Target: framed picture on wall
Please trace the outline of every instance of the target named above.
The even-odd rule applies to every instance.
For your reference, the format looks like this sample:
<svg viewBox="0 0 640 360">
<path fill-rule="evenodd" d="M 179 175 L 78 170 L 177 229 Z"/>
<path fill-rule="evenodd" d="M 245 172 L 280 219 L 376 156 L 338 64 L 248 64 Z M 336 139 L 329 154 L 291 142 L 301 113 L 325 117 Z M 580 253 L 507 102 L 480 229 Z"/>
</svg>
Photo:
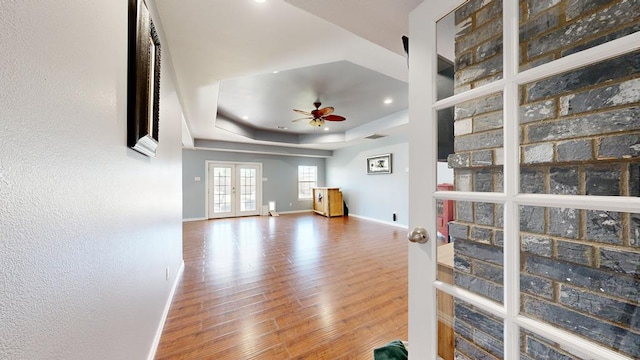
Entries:
<svg viewBox="0 0 640 360">
<path fill-rule="evenodd" d="M 367 174 L 390 174 L 392 171 L 392 154 L 384 154 L 368 157 L 367 158 Z"/>
<path fill-rule="evenodd" d="M 129 147 L 147 156 L 155 157 L 158 144 L 159 118 L 160 74 L 161 57 L 160 42 L 147 6 L 143 0 L 129 0 L 128 39 L 128 73 L 127 102 L 127 143 Z"/>
</svg>

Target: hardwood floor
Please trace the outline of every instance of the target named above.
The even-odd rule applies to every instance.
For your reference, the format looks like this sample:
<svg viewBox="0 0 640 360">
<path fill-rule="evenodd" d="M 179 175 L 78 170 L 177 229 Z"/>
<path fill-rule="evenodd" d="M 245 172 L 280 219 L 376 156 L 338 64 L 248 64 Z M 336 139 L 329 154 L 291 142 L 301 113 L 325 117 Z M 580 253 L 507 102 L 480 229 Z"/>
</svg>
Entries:
<svg viewBox="0 0 640 360">
<path fill-rule="evenodd" d="M 266 217 L 252 217 L 184 223 L 184 275 L 177 289 L 156 356 L 160 359 L 373 359 L 373 349 L 396 339 L 407 340 L 407 246 L 406 233 L 403 229 L 355 218 L 343 217 L 327 218 L 311 213 Z"/>
</svg>

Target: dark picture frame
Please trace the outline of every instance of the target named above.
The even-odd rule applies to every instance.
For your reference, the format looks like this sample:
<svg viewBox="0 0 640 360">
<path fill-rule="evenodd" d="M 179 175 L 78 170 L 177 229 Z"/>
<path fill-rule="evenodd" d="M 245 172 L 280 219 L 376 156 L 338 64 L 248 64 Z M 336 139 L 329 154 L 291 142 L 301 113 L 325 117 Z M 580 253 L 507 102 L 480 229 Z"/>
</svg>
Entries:
<svg viewBox="0 0 640 360">
<path fill-rule="evenodd" d="M 158 35 L 144 0 L 129 0 L 128 37 L 128 77 L 127 100 L 127 146 L 149 157 L 155 157 L 159 139 L 159 106 L 161 63 L 161 48 Z"/>
<path fill-rule="evenodd" d="M 371 156 L 366 158 L 367 174 L 390 174 L 392 171 L 392 154 L 382 154 L 380 155 Z"/>
</svg>

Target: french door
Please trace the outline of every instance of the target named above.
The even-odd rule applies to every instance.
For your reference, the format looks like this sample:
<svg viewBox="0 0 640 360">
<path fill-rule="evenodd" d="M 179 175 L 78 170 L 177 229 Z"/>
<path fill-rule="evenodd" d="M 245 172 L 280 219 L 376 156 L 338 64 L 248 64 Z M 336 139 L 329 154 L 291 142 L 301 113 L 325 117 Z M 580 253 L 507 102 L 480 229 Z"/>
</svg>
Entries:
<svg viewBox="0 0 640 360">
<path fill-rule="evenodd" d="M 215 218 L 259 215 L 262 201 L 261 188 L 262 181 L 261 168 L 261 164 L 243 163 L 207 162 L 207 200 L 208 218 Z"/>
<path fill-rule="evenodd" d="M 640 359 L 640 132 L 640 2 L 629 0 L 598 1 L 580 0 L 507 0 L 425 1 L 410 14 L 409 96 L 410 140 L 409 224 L 413 241 L 409 247 L 409 359 L 597 359 Z M 444 113 L 452 114 L 454 145 L 447 159 L 454 178 L 454 191 L 438 191 L 437 159 L 447 124 L 437 119 Z M 454 219 L 447 228 L 450 240 L 436 235 L 437 208 L 445 201 L 454 203 Z"/>
</svg>

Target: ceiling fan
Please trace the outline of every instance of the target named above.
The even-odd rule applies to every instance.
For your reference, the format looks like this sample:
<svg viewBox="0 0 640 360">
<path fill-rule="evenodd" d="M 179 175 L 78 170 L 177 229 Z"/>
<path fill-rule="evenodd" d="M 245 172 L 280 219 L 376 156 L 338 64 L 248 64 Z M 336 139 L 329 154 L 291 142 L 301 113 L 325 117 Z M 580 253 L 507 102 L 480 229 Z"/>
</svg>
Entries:
<svg viewBox="0 0 640 360">
<path fill-rule="evenodd" d="M 307 116 L 302 118 L 293 120 L 293 122 L 297 122 L 303 120 L 310 120 L 309 124 L 315 127 L 319 127 L 323 126 L 325 121 L 343 121 L 347 119 L 342 116 L 337 115 L 333 115 L 334 107 L 325 107 L 320 110 L 321 103 L 318 101 L 314 102 L 315 109 L 310 112 L 305 111 L 296 109 L 292 109 L 296 112 Z"/>
</svg>

